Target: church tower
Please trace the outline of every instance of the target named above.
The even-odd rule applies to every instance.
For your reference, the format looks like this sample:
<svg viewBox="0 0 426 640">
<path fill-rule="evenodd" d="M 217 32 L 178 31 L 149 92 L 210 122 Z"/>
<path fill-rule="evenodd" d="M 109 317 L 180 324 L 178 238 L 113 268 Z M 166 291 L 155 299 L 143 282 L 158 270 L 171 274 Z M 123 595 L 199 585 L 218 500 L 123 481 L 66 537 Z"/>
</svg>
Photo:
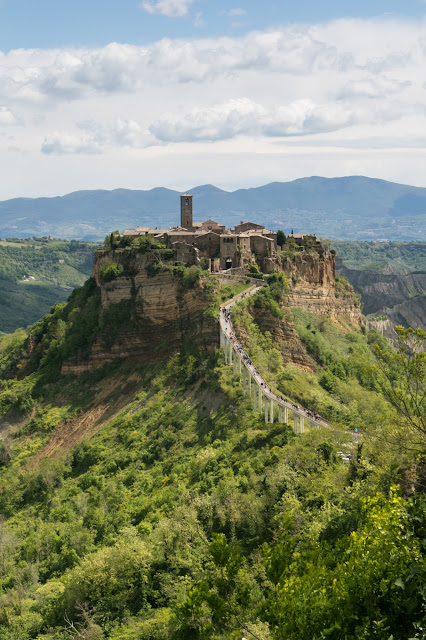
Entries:
<svg viewBox="0 0 426 640">
<path fill-rule="evenodd" d="M 193 207 L 192 200 L 193 196 L 189 194 L 182 194 L 181 197 L 181 227 L 188 229 L 192 229 L 193 225 Z"/>
</svg>

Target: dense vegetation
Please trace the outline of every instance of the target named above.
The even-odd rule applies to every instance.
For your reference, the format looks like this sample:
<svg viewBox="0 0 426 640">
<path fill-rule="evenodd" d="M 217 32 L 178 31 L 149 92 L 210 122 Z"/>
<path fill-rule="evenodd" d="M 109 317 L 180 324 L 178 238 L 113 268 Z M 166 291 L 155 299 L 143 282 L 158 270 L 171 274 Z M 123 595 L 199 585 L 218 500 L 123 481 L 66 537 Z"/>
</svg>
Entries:
<svg viewBox="0 0 426 640">
<path fill-rule="evenodd" d="M 386 266 L 390 263 L 397 268 L 407 270 L 411 272 L 416 271 L 426 272 L 426 242 L 370 242 L 364 241 L 354 242 L 333 240 L 331 245 L 335 250 L 346 266 L 353 269 L 361 269 L 378 273 L 381 273 Z"/>
<path fill-rule="evenodd" d="M 10 332 L 33 323 L 46 313 L 54 303 L 65 301 L 73 288 L 81 286 L 91 273 L 93 261 L 93 251 L 96 246 L 92 243 L 57 241 L 46 243 L 31 241 L 18 242 L 0 242 L 0 332 Z M 27 280 L 30 276 L 35 280 Z"/>
<path fill-rule="evenodd" d="M 413 441 L 398 413 L 383 394 L 374 352 L 380 349 L 392 366 L 386 343 L 374 332 L 367 335 L 352 327 L 339 328 L 328 320 L 297 310 L 286 310 L 280 301 L 288 288 L 284 278 L 274 276 L 258 296 L 235 309 L 236 324 L 244 332 L 254 361 L 267 377 L 269 384 L 295 401 L 317 408 L 336 426 L 295 437 L 287 425 L 266 425 L 253 409 L 218 351 L 200 351 L 192 341 L 167 360 L 142 368 L 120 361 L 84 376 L 57 376 L 59 363 L 70 353 L 87 348 L 99 324 L 99 293 L 92 280 L 73 294 L 68 305 L 58 305 L 28 333 L 21 331 L 0 341 L 2 440 L 0 452 L 0 637 L 4 640 L 103 640 L 229 639 L 286 640 L 354 639 L 402 640 L 425 637 L 425 500 L 422 491 L 423 461 L 398 444 L 401 434 L 407 446 Z M 269 311 L 276 320 L 291 319 L 313 365 L 310 375 L 284 362 L 270 334 L 261 332 L 254 319 L 256 313 Z M 216 295 L 218 300 L 235 293 L 229 285 Z M 355 440 L 350 427 L 363 431 L 362 440 Z M 87 434 L 77 444 L 73 437 L 79 429 Z M 343 464 L 342 451 L 350 454 L 350 464 Z"/>
</svg>

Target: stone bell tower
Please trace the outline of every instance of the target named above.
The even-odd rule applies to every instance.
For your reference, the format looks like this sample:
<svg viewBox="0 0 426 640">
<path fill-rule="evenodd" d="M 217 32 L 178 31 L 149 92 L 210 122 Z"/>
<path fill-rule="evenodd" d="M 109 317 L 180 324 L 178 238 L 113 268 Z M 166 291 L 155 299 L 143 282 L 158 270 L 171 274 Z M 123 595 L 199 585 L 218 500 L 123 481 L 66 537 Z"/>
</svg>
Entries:
<svg viewBox="0 0 426 640">
<path fill-rule="evenodd" d="M 189 194 L 182 194 L 181 197 L 181 227 L 188 229 L 192 229 L 193 225 L 193 206 L 192 202 L 193 196 Z"/>
</svg>

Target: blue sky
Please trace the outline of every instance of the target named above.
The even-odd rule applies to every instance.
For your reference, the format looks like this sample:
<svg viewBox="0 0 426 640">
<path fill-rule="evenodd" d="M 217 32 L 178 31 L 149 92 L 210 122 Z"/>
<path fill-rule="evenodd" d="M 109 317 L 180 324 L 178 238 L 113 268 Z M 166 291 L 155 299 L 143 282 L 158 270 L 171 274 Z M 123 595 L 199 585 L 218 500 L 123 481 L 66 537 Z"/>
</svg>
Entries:
<svg viewBox="0 0 426 640">
<path fill-rule="evenodd" d="M 336 176 L 359 174 L 426 187 L 426 3 L 422 0 L 331 1 L 241 0 L 85 0 L 0 0 L 0 200 L 20 196 L 58 195 L 81 189 L 150 188 L 161 185 L 181 190 L 199 184 L 212 183 L 226 190 L 313 175 Z"/>
<path fill-rule="evenodd" d="M 54 47 L 69 45 L 101 46 L 113 41 L 137 44 L 146 44 L 161 38 L 199 37 L 200 33 L 207 35 L 236 35 L 255 29 L 263 29 L 292 22 L 303 22 L 308 23 L 325 21 L 340 17 L 355 17 L 368 18 L 376 16 L 398 16 L 417 18 L 426 15 L 426 3 L 422 0 L 325 0 L 279 0 L 273 1 L 241 0 L 234 3 L 224 0 L 197 0 L 191 3 L 186 14 L 172 19 L 164 15 L 149 14 L 137 0 L 0 0 L 0 49 L 5 52 L 13 48 Z M 232 15 L 232 10 L 242 11 Z"/>
</svg>

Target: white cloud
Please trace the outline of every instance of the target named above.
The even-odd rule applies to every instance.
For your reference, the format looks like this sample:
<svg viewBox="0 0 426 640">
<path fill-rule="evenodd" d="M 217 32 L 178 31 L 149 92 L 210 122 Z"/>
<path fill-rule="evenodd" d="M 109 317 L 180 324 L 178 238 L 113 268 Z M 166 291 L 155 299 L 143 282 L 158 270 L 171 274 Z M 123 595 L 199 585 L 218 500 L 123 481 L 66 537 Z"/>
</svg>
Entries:
<svg viewBox="0 0 426 640">
<path fill-rule="evenodd" d="M 198 12 L 195 16 L 193 21 L 193 25 L 197 28 L 201 28 L 205 26 L 206 24 L 205 19 L 204 21 L 202 12 Z"/>
<path fill-rule="evenodd" d="M 226 81 L 231 76 L 241 81 L 249 74 L 257 74 L 261 85 L 268 81 L 271 87 L 281 81 L 283 90 L 288 94 L 293 86 L 309 83 L 305 95 L 318 92 L 317 80 L 324 74 L 322 85 L 330 94 L 343 95 L 356 94 L 380 98 L 382 88 L 387 96 L 393 92 L 397 93 L 418 82 L 426 62 L 422 25 L 402 27 L 400 37 L 396 38 L 396 29 L 393 22 L 373 23 L 347 20 L 320 26 L 295 25 L 275 30 L 252 32 L 240 38 L 208 38 L 188 41 L 164 39 L 145 47 L 115 43 L 95 49 L 17 50 L 4 54 L 0 53 L 0 100 L 10 104 L 23 103 L 53 106 L 57 102 L 85 100 L 96 94 L 109 95 L 145 91 L 154 86 L 168 86 L 191 82 L 201 85 L 213 81 Z M 268 73 L 277 76 L 268 80 Z M 198 13 L 195 20 L 203 19 Z"/>
<path fill-rule="evenodd" d="M 41 151 L 45 154 L 65 155 L 70 154 L 93 154 L 102 152 L 102 148 L 91 135 L 84 136 L 74 135 L 63 132 L 52 132 L 46 136 L 41 147 Z"/>
<path fill-rule="evenodd" d="M 64 131 L 58 131 L 50 133 L 44 139 L 41 150 L 45 154 L 67 155 L 70 154 L 98 154 L 112 148 L 121 147 L 140 147 L 144 146 L 144 138 L 142 128 L 137 122 L 120 118 L 117 118 L 114 122 L 106 126 L 91 120 L 81 122 L 77 124 L 78 132 L 72 133 Z"/>
<path fill-rule="evenodd" d="M 182 17 L 186 15 L 190 7 L 196 0 L 157 0 L 154 2 L 148 1 L 144 1 L 141 3 L 141 7 L 151 14 L 163 15 L 169 17 Z"/>
<path fill-rule="evenodd" d="M 404 174 L 422 175 L 418 157 L 408 162 L 409 153 L 423 154 L 418 145 L 419 131 L 426 131 L 426 85 L 423 72 L 426 67 L 425 22 L 377 20 L 343 20 L 319 25 L 294 25 L 249 33 L 243 36 L 189 39 L 163 39 L 143 47 L 116 42 L 99 48 L 22 49 L 0 54 L 0 120 L 0 134 L 14 126 L 14 146 L 27 150 L 26 172 L 33 160 L 35 189 L 49 183 L 50 169 L 60 176 L 59 167 L 65 167 L 59 184 L 81 180 L 83 185 L 104 184 L 104 175 L 118 187 L 135 161 L 134 175 L 142 176 L 139 166 L 147 167 L 157 183 L 171 184 L 168 172 L 162 173 L 162 163 L 182 178 L 186 172 L 202 179 L 202 166 L 206 167 L 205 181 L 230 182 L 227 154 L 250 159 L 253 154 L 289 154 L 285 165 L 294 176 L 291 159 L 306 153 L 303 173 L 320 172 L 323 164 L 338 174 L 344 169 L 360 171 L 360 164 L 342 165 L 341 157 L 361 141 L 364 150 L 380 143 L 381 156 L 375 165 L 383 178 L 385 167 L 392 165 L 391 180 L 397 175 L 397 155 L 386 165 L 386 155 L 406 148 Z M 0 163 L 9 173 L 8 136 L 0 136 Z M 3 193 L 14 183 L 19 191 L 23 181 L 8 174 L 2 182 Z M 156 175 L 149 163 L 156 157 Z M 254 181 L 256 163 L 253 159 L 251 177 Z M 319 169 L 314 161 L 316 152 L 320 158 Z M 333 153 L 340 159 L 333 164 Z M 219 164 L 214 170 L 214 157 Z"/>
<path fill-rule="evenodd" d="M 60 50 L 18 50 L 0 55 L 0 96 L 11 100 L 36 104 L 42 104 L 49 101 L 65 101 L 82 99 L 94 92 L 111 93 L 134 92 L 153 84 L 162 84 L 194 82 L 200 83 L 232 74 L 241 74 L 247 71 L 276 73 L 280 75 L 312 73 L 321 69 L 337 69 L 347 66 L 347 52 L 342 56 L 334 46 L 314 38 L 307 27 L 262 32 L 253 32 L 240 39 L 223 38 L 188 41 L 163 39 L 148 47 L 112 43 L 100 49 Z"/>
<path fill-rule="evenodd" d="M 166 113 L 149 127 L 150 132 L 159 140 L 165 142 L 214 141 L 229 139 L 240 135 L 285 137 L 298 136 L 336 130 L 349 126 L 362 119 L 362 114 L 358 114 L 350 108 L 337 104 L 316 104 L 311 100 L 298 100 L 290 104 L 268 109 L 261 105 L 246 98 L 227 101 L 228 102 L 203 109 L 197 108 L 191 110 L 182 116 Z"/>
<path fill-rule="evenodd" d="M 19 123 L 18 119 L 10 109 L 4 106 L 0 106 L 0 125 L 15 125 Z"/>
<path fill-rule="evenodd" d="M 409 80 L 405 81 L 389 78 L 385 76 L 374 77 L 367 75 L 359 79 L 355 79 L 345 85 L 338 93 L 338 98 L 349 99 L 362 97 L 369 98 L 386 98 L 399 93 L 413 84 Z"/>
<path fill-rule="evenodd" d="M 247 11 L 241 8 L 233 8 L 235 9 L 230 9 L 228 13 L 231 16 L 239 16 L 246 15 L 247 13 Z"/>
</svg>

